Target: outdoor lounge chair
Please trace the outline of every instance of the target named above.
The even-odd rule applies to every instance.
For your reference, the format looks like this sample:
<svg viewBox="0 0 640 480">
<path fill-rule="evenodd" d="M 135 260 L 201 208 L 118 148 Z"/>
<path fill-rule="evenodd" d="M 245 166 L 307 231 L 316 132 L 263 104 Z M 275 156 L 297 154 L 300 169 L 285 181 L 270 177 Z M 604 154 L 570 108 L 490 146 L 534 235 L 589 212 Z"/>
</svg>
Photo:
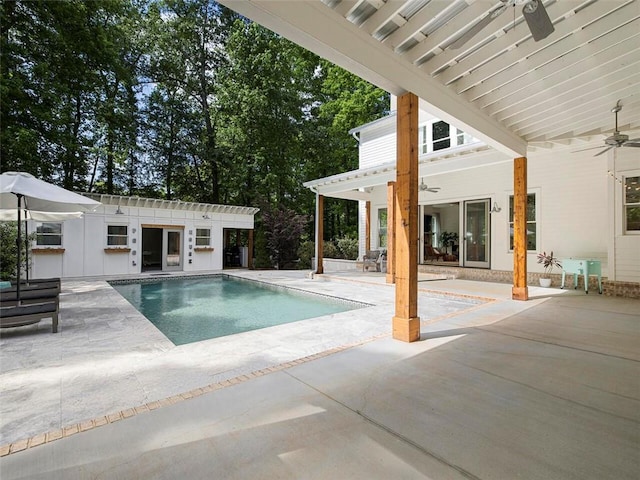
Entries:
<svg viewBox="0 0 640 480">
<path fill-rule="evenodd" d="M 0 307 L 0 328 L 5 328 L 23 326 L 38 323 L 43 319 L 52 318 L 52 333 L 57 333 L 58 329 L 58 319 L 59 307 L 57 301 L 50 301 L 46 302 L 25 305 L 6 306 L 3 302 Z"/>
<path fill-rule="evenodd" d="M 437 261 L 445 258 L 447 254 L 441 252 L 437 249 L 427 244 L 426 249 L 426 260 L 435 260 Z"/>
<path fill-rule="evenodd" d="M 378 250 L 369 250 L 363 257 L 362 268 L 363 266 L 363 272 L 367 269 L 372 266 L 375 268 L 375 271 L 380 271 L 379 257 L 381 252 Z"/>
<path fill-rule="evenodd" d="M 44 286 L 37 288 L 33 288 L 36 286 L 25 286 L 20 289 L 20 304 L 30 304 L 46 302 L 52 302 L 59 303 L 59 297 L 60 291 L 59 287 Z M 9 289 L 0 289 L 0 307 L 19 305 L 17 291 L 14 287 Z"/>
</svg>

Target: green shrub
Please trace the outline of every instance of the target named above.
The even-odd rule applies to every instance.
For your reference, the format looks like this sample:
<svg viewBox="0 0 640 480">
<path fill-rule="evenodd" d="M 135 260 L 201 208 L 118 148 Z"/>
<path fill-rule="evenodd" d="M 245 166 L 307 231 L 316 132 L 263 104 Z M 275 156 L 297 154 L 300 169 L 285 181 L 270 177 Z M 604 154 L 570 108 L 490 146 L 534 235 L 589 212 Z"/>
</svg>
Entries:
<svg viewBox="0 0 640 480">
<path fill-rule="evenodd" d="M 312 269 L 312 259 L 315 255 L 315 242 L 310 240 L 306 240 L 301 243 L 297 251 L 299 260 L 298 267 L 300 269 Z"/>
<path fill-rule="evenodd" d="M 353 238 L 348 237 L 344 237 L 336 240 L 338 251 L 339 249 L 342 258 L 348 260 L 356 260 L 358 256 L 358 240 Z"/>
<path fill-rule="evenodd" d="M 332 241 L 324 241 L 323 244 L 323 257 L 326 258 L 330 258 L 334 259 L 341 258 L 339 249 L 338 248 Z"/>
<path fill-rule="evenodd" d="M 12 280 L 17 278 L 17 222 L 0 222 L 0 280 Z M 26 249 L 24 236 L 24 232 L 20 246 L 21 250 L 22 278 L 25 278 L 26 262 Z M 29 240 L 35 240 L 35 233 L 30 233 Z M 31 266 L 31 257 L 29 254 L 29 263 Z"/>
</svg>

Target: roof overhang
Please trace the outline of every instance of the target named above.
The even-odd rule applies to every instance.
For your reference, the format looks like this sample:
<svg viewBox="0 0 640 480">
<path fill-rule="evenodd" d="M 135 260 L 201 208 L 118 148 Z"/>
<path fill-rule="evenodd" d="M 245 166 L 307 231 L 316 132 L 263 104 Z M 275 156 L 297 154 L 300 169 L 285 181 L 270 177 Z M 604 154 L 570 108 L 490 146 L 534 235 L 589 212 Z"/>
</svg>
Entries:
<svg viewBox="0 0 640 480">
<path fill-rule="evenodd" d="M 235 214 L 248 215 L 255 215 L 259 210 L 259 208 L 242 206 L 213 204 L 193 202 L 186 202 L 175 200 L 156 199 L 93 193 L 82 193 L 82 195 L 100 202 L 104 205 L 110 205 L 127 207 L 150 208 L 169 210 L 179 210 L 203 213 Z"/>
<path fill-rule="evenodd" d="M 367 201 L 372 199 L 374 189 L 396 179 L 396 164 L 394 160 L 374 167 L 359 169 L 306 182 L 304 186 L 325 197 Z M 427 177 L 503 163 L 511 162 L 512 158 L 485 145 L 478 144 L 472 147 L 467 146 L 450 149 L 443 153 L 438 152 L 420 157 L 419 162 L 419 177 Z"/>
</svg>

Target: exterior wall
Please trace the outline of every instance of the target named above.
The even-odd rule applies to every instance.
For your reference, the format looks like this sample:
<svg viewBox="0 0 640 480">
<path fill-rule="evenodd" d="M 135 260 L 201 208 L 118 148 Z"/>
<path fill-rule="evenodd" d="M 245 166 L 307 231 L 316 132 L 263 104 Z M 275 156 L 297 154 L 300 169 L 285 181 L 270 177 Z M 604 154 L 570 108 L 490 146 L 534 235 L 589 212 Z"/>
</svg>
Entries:
<svg viewBox="0 0 640 480">
<path fill-rule="evenodd" d="M 396 157 L 396 119 L 394 115 L 369 128 L 364 130 L 360 133 L 359 168 L 366 168 L 390 161 L 394 161 Z"/>
<path fill-rule="evenodd" d="M 82 218 L 63 221 L 63 253 L 48 253 L 41 247 L 34 247 L 45 251 L 32 255 L 32 278 L 60 277 L 65 278 L 110 275 L 128 275 L 142 272 L 142 225 L 174 225 L 183 232 L 182 239 L 182 271 L 187 272 L 223 269 L 223 229 L 253 229 L 254 225 L 253 215 L 241 214 L 208 214 L 212 219 L 204 219 L 202 212 L 156 208 L 120 207 L 124 215 L 115 215 L 116 205 L 102 205 L 94 213 L 85 214 Z M 107 253 L 107 229 L 109 225 L 128 225 L 128 251 L 124 249 L 117 253 Z M 189 246 L 195 246 L 195 228 L 209 228 L 211 232 L 211 245 L 214 251 L 196 251 Z M 35 231 L 35 222 L 30 222 L 29 231 Z M 108 249 L 112 252 L 117 249 Z"/>
<path fill-rule="evenodd" d="M 640 154 L 635 148 L 615 148 L 615 154 L 610 156 L 609 163 L 609 170 L 616 173 L 612 176 L 608 175 L 608 181 L 610 194 L 613 203 L 612 214 L 609 219 L 609 228 L 612 233 L 612 254 L 614 265 L 612 279 L 623 282 L 640 282 L 640 232 L 633 234 L 626 234 L 624 230 L 623 189 L 618 180 L 622 181 L 625 176 L 640 176 Z"/>
<path fill-rule="evenodd" d="M 558 258 L 585 258 L 601 260 L 604 277 L 617 281 L 640 282 L 640 236 L 622 233 L 622 187 L 607 174 L 610 168 L 619 179 L 624 175 L 638 175 L 640 160 L 636 149 L 619 148 L 610 151 L 608 164 L 606 156 L 594 157 L 595 150 L 576 152 L 576 145 L 531 151 L 528 157 L 528 191 L 537 195 L 537 248 L 528 255 L 528 271 L 539 274 L 543 271 L 542 266 L 536 263 L 536 252 L 552 250 Z M 433 175 L 427 171 L 429 185 L 441 187 L 439 193 L 419 192 L 419 205 L 429 205 L 459 202 L 462 220 L 464 200 L 490 199 L 492 206 L 495 201 L 502 211 L 490 215 L 491 229 L 491 269 L 496 270 L 513 271 L 513 256 L 509 249 L 509 198 L 513 193 L 513 162 L 496 153 L 496 164 L 441 174 Z M 395 120 L 389 119 L 389 123 L 361 131 L 360 166 L 366 168 L 395 160 Z M 377 209 L 386 207 L 386 184 L 374 187 L 371 204 L 372 219 L 371 228 L 372 248 L 377 248 Z M 594 140 L 593 144 L 581 145 L 580 148 L 602 146 L 601 140 Z M 361 213 L 360 233 L 364 235 L 364 214 Z M 363 252 L 364 241 L 361 237 L 361 256 Z M 454 230 L 442 224 L 442 230 Z M 421 176 L 425 174 L 421 166 Z"/>
</svg>

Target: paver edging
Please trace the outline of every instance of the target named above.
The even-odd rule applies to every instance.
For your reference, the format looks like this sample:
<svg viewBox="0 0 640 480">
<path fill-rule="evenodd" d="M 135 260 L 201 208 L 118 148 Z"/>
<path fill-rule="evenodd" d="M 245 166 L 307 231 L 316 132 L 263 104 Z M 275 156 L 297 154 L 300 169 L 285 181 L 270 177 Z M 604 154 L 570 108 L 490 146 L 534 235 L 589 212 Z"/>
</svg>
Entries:
<svg viewBox="0 0 640 480">
<path fill-rule="evenodd" d="M 171 405 L 192 399 L 213 391 L 246 382 L 252 379 L 293 367 L 321 358 L 389 336 L 391 334 L 385 333 L 362 341 L 334 348 L 270 367 L 245 374 L 203 387 L 199 387 L 189 391 L 159 400 L 155 400 L 148 403 L 91 419 L 64 426 L 62 428 L 39 434 L 4 445 L 0 445 L 0 457 L 6 456 L 80 433 L 85 432 L 112 423 L 136 416 L 162 407 Z"/>
</svg>

